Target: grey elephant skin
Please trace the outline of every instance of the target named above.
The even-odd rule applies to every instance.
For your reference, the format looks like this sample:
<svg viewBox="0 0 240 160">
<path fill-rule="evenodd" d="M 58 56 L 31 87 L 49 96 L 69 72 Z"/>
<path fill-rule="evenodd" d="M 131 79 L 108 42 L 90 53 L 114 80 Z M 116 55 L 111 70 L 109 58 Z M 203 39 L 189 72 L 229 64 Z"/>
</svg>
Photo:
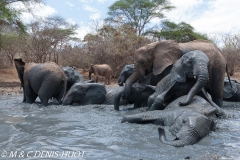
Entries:
<svg viewBox="0 0 240 160">
<path fill-rule="evenodd" d="M 154 89 L 145 86 L 141 84 L 137 85 L 133 85 L 132 90 L 133 90 L 132 94 L 128 100 L 120 100 L 121 96 L 123 92 L 123 87 L 107 87 L 107 89 L 104 85 L 97 83 L 85 83 L 87 84 L 79 83 L 75 83 L 71 88 L 64 98 L 63 103 L 63 105 L 70 105 L 75 104 L 79 105 L 96 104 L 107 104 L 111 105 L 116 104 L 119 110 L 119 105 L 123 105 L 127 103 L 134 103 L 135 108 L 136 107 L 144 105 L 147 106 L 147 100 L 150 95 L 154 92 Z M 117 99 L 114 97 L 118 97 Z"/>
<path fill-rule="evenodd" d="M 225 77 L 224 82 L 223 95 L 223 99 L 224 101 L 235 102 L 240 102 L 240 84 L 239 82 L 235 80 L 231 80 L 231 84 L 230 85 L 229 81 L 227 77 Z M 232 84 L 232 88 L 231 86 Z"/>
<path fill-rule="evenodd" d="M 123 99 L 127 100 L 128 103 L 133 104 L 134 104 L 133 106 L 134 108 L 145 107 L 147 106 L 148 99 L 150 95 L 152 95 L 155 91 L 156 90 L 152 87 L 148 85 L 146 85 L 142 83 L 137 82 L 133 84 L 131 88 L 131 95 L 127 98 L 129 99 L 125 99 L 124 95 L 124 91 L 123 87 L 118 93 L 117 92 L 114 98 L 114 108 L 115 110 L 119 110 L 119 106 L 122 104 L 121 101 Z"/>
<path fill-rule="evenodd" d="M 128 78 L 130 77 L 134 70 L 134 64 L 128 64 L 130 65 L 125 65 L 120 74 L 118 78 L 118 84 L 119 86 L 123 86 L 123 85 L 127 79 Z"/>
<path fill-rule="evenodd" d="M 136 50 L 134 54 L 135 69 L 132 75 L 126 80 L 125 87 L 125 95 L 127 98 L 130 94 L 130 89 L 133 83 L 140 79 L 147 74 L 152 72 L 156 77 L 156 75 L 162 78 L 164 78 L 163 74 L 166 74 L 165 70 L 172 66 L 174 62 L 178 60 L 182 56 L 185 51 L 199 50 L 205 53 L 209 60 L 209 80 L 208 82 L 209 86 L 212 86 L 209 91 L 212 96 L 213 101 L 219 106 L 221 107 L 223 102 L 223 95 L 222 91 L 224 86 L 223 82 L 226 70 L 227 65 L 226 61 L 218 47 L 212 43 L 208 41 L 201 40 L 197 40 L 185 43 L 177 43 L 173 41 L 167 40 L 168 41 L 163 41 L 151 43 L 147 45 Z M 199 85 L 198 81 L 196 85 Z M 171 71 L 169 70 L 167 74 Z"/>
<path fill-rule="evenodd" d="M 83 76 L 73 67 L 69 66 L 64 66 L 66 67 L 61 67 L 61 68 L 66 76 L 67 78 L 67 86 L 66 93 L 68 92 L 71 87 L 74 83 L 85 83 L 84 80 Z"/>
<path fill-rule="evenodd" d="M 153 72 L 151 72 L 144 76 L 143 78 L 139 79 L 139 83 L 140 82 L 144 84 L 149 85 L 156 86 L 159 81 L 169 73 L 172 67 L 173 66 L 170 66 L 166 68 L 161 75 L 154 75 Z M 118 84 L 119 86 L 123 86 L 123 85 L 126 81 L 132 74 L 134 71 L 134 64 L 128 64 L 130 65 L 125 65 L 120 74 L 118 78 Z"/>
<path fill-rule="evenodd" d="M 108 85 L 106 84 L 110 85 L 111 83 L 112 69 L 109 65 L 105 64 L 91 64 L 90 68 L 89 69 L 89 80 L 91 80 L 91 75 L 93 72 L 95 76 L 94 81 L 95 82 L 97 83 L 98 81 L 98 77 L 101 76 L 105 77 L 105 83 L 103 84 Z"/>
<path fill-rule="evenodd" d="M 26 63 L 21 60 L 23 59 L 14 59 L 15 66 L 18 73 L 18 76 L 21 82 L 21 86 L 23 87 L 24 95 L 23 102 L 32 103 L 34 103 L 37 97 L 41 100 L 41 104 L 45 105 L 45 107 L 48 103 L 48 100 L 52 98 L 53 97 L 57 99 L 59 103 L 62 103 L 62 99 L 65 93 L 66 89 L 67 82 L 66 77 L 61 69 L 56 63 L 52 62 L 48 62 L 40 64 L 36 63 Z"/>
<path fill-rule="evenodd" d="M 216 114 L 217 110 L 213 107 L 204 99 L 198 96 L 195 96 L 192 103 L 186 106 L 182 107 L 179 106 L 178 103 L 184 100 L 187 96 L 184 96 L 177 99 L 168 105 L 165 110 L 151 111 L 141 113 L 125 117 L 122 119 L 122 123 L 126 122 L 143 124 L 150 123 L 156 124 L 162 126 L 158 129 L 160 142 L 177 147 L 182 147 L 186 145 L 191 145 L 197 143 L 201 139 L 209 134 L 209 132 L 214 130 L 216 125 Z M 165 135 L 165 131 L 163 126 L 168 126 L 170 133 L 176 138 L 173 140 L 167 140 Z"/>
<path fill-rule="evenodd" d="M 156 88 L 156 92 L 149 97 L 148 107 L 149 105 L 150 110 L 160 109 L 164 109 L 164 103 L 170 102 L 175 99 L 186 94 L 189 94 L 184 102 L 180 102 L 180 105 L 186 105 L 191 102 L 193 97 L 201 91 L 204 87 L 208 90 L 212 90 L 212 86 L 207 82 L 212 80 L 209 77 L 209 60 L 205 53 L 199 50 L 195 50 L 186 53 L 178 60 L 174 63 L 172 69 L 169 74 L 161 80 L 158 84 Z"/>
</svg>

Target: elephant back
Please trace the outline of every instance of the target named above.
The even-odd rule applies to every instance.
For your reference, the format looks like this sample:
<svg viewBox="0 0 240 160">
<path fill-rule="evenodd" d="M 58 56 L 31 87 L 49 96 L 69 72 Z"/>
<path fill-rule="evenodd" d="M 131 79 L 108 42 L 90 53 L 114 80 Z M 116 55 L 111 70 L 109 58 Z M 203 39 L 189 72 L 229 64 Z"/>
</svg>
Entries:
<svg viewBox="0 0 240 160">
<path fill-rule="evenodd" d="M 224 70 L 226 65 L 222 65 L 227 63 L 222 53 L 218 47 L 214 44 L 208 41 L 204 40 L 195 40 L 190 42 L 184 43 L 179 43 L 180 49 L 183 51 L 199 50 L 205 53 L 209 59 L 210 61 L 210 66 L 219 67 L 224 67 Z"/>
<path fill-rule="evenodd" d="M 195 110 L 195 111 L 204 115 L 208 117 L 210 116 L 215 117 L 216 112 L 217 112 L 216 108 L 210 105 L 206 100 L 199 96 L 194 96 L 193 100 L 192 101 L 189 105 L 185 106 L 179 106 L 179 102 L 181 102 L 185 100 L 187 96 L 186 95 L 181 97 L 180 97 L 169 104 L 167 106 L 165 109 L 166 110 L 175 110 L 177 108 L 188 108 L 190 110 Z"/>
</svg>

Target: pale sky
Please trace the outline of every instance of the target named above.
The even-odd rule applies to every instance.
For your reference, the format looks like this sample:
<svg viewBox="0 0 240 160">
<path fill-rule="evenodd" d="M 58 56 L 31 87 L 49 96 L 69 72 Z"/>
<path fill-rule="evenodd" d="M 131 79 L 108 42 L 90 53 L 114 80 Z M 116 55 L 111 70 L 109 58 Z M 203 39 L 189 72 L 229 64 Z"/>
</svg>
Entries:
<svg viewBox="0 0 240 160">
<path fill-rule="evenodd" d="M 240 0 L 170 0 L 170 2 L 177 8 L 173 10 L 165 13 L 167 19 L 178 23 L 182 21 L 188 23 L 194 27 L 196 32 L 211 34 L 219 34 L 239 32 L 240 24 L 239 18 L 240 16 Z M 90 25 L 95 21 L 101 21 L 107 17 L 108 7 L 113 4 L 117 0 L 46 0 L 46 4 L 37 6 L 34 9 L 36 15 L 39 16 L 44 17 L 52 15 L 59 15 L 66 19 L 68 22 L 79 25 L 77 32 L 78 33 L 77 37 L 83 39 L 84 36 L 91 31 Z M 25 21 L 29 21 L 32 17 L 26 13 L 22 16 Z M 154 19 L 149 26 L 159 24 L 160 20 L 158 19 Z"/>
</svg>

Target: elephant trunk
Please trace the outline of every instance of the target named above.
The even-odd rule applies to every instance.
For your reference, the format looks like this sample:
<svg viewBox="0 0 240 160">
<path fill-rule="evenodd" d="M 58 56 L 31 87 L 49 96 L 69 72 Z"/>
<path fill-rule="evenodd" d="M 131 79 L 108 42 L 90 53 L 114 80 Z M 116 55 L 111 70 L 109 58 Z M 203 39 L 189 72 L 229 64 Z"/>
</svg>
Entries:
<svg viewBox="0 0 240 160">
<path fill-rule="evenodd" d="M 132 84 L 138 80 L 141 76 L 141 75 L 136 69 L 131 76 L 127 79 L 125 83 L 125 87 L 124 98 L 127 99 L 129 98 L 131 90 Z"/>
<path fill-rule="evenodd" d="M 123 98 L 124 90 L 122 90 L 117 94 L 116 95 L 114 98 L 114 108 L 115 110 L 119 110 L 120 100 L 122 96 Z"/>
<path fill-rule="evenodd" d="M 118 84 L 119 86 L 123 86 L 124 81 L 123 78 L 124 77 L 119 77 L 118 80 Z"/>
<path fill-rule="evenodd" d="M 192 99 L 198 92 L 204 88 L 209 78 L 208 70 L 207 68 L 208 64 L 201 62 L 197 63 L 197 61 L 193 67 L 194 69 L 193 74 L 194 78 L 197 78 L 197 81 L 196 82 L 189 92 L 185 101 L 186 102 L 182 102 L 178 103 L 182 106 L 187 105 L 190 103 L 191 103 Z"/>
<path fill-rule="evenodd" d="M 191 135 L 190 133 L 184 137 L 182 138 L 184 139 L 179 139 L 171 141 L 168 141 L 166 138 L 164 129 L 160 128 L 158 128 L 159 135 L 159 139 L 161 143 L 169 145 L 176 147 L 182 147 L 186 145 L 191 145 L 196 143 L 200 140 L 200 136 L 199 136 L 198 132 L 193 129 L 189 129 L 191 130 Z"/>
</svg>

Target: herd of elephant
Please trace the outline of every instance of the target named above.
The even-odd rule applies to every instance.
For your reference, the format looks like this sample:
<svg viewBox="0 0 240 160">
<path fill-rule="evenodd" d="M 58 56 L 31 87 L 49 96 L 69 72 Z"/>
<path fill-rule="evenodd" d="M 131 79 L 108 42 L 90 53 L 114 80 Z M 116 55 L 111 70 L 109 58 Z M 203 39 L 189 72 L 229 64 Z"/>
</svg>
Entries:
<svg viewBox="0 0 240 160">
<path fill-rule="evenodd" d="M 40 64 L 23 62 L 22 59 L 15 59 L 14 61 L 24 92 L 23 102 L 34 103 L 38 96 L 42 105 L 47 105 L 49 99 L 56 98 L 59 103 L 65 105 L 74 105 L 105 104 L 114 105 L 114 109 L 119 110 L 120 105 L 129 104 L 133 104 L 134 108 L 144 107 L 148 107 L 148 111 L 141 113 L 124 117 L 122 123 L 126 122 L 133 123 L 153 123 L 162 126 L 158 129 L 159 135 L 159 139 L 162 143 L 178 147 L 197 143 L 202 138 L 206 136 L 209 132 L 214 130 L 219 116 L 224 117 L 225 113 L 221 108 L 224 101 L 240 101 L 240 84 L 234 80 L 230 80 L 229 76 L 225 78 L 225 73 L 228 74 L 226 61 L 221 52 L 213 43 L 202 40 L 197 40 L 185 43 L 178 43 L 168 40 L 151 43 L 136 50 L 134 54 L 134 64 L 126 65 L 122 70 L 119 76 L 118 81 L 119 86 L 115 87 L 107 87 L 99 83 L 94 83 L 98 80 L 98 75 L 105 75 L 105 84 L 110 84 L 111 75 L 112 69 L 107 65 L 91 65 L 89 72 L 89 78 L 91 79 L 91 73 L 95 74 L 95 81 L 89 80 L 85 81 L 82 75 L 74 67 L 61 67 L 52 62 L 48 62 Z M 176 138 L 170 141 L 166 139 L 164 126 L 169 126 L 169 130 Z M 96 69 L 100 66 L 101 70 Z"/>
</svg>

